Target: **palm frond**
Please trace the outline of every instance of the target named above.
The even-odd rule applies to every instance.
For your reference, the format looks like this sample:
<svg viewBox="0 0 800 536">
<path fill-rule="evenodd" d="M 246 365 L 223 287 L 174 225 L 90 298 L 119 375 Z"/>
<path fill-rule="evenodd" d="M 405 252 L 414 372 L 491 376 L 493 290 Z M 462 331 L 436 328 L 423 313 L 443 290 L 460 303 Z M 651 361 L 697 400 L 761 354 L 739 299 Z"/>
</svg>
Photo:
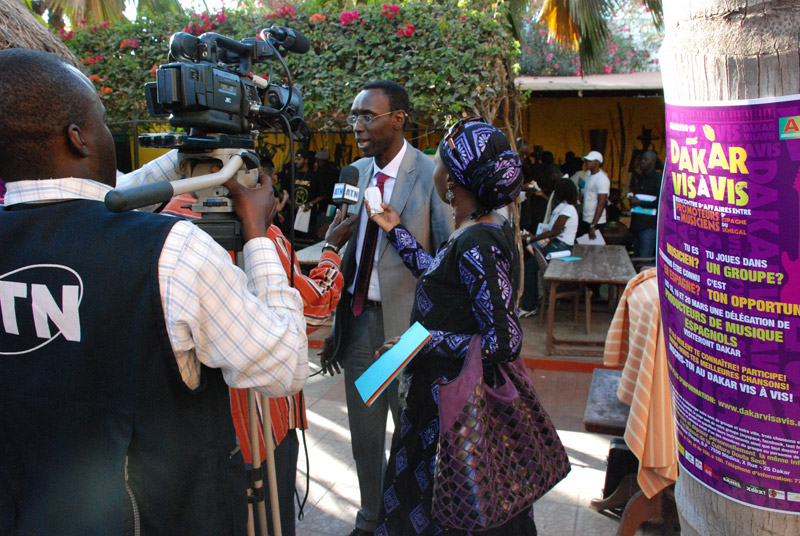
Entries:
<svg viewBox="0 0 800 536">
<path fill-rule="evenodd" d="M 662 0 L 643 0 L 644 5 L 648 8 L 651 14 L 653 21 L 654 25 L 659 29 L 663 26 L 663 15 Z"/>
<path fill-rule="evenodd" d="M 573 0 L 570 4 L 570 13 L 573 21 L 577 24 L 580 37 L 579 48 L 579 55 L 583 71 L 589 73 L 597 72 L 602 65 L 601 58 L 601 52 L 607 45 L 610 35 L 608 27 L 608 20 L 610 19 L 613 6 L 613 0 Z"/>
<path fill-rule="evenodd" d="M 168 12 L 173 13 L 181 13 L 182 8 L 178 0 L 139 0 L 137 6 L 137 16 L 144 12 L 157 13 L 164 13 Z"/>
<path fill-rule="evenodd" d="M 580 37 L 577 27 L 573 23 L 570 8 L 570 0 L 546 0 L 543 5 L 539 16 L 538 23 L 546 25 L 552 38 L 561 46 L 567 48 L 577 48 Z"/>
<path fill-rule="evenodd" d="M 528 5 L 528 0 L 509 0 L 508 5 L 508 16 L 511 24 L 514 37 L 519 41 L 522 41 L 523 31 L 523 26 L 522 17 Z"/>
<path fill-rule="evenodd" d="M 69 17 L 74 26 L 84 19 L 92 23 L 102 22 L 107 20 L 114 21 L 122 20 L 125 6 L 123 0 L 50 0 L 49 5 L 51 9 L 60 9 Z"/>
<path fill-rule="evenodd" d="M 616 0 L 545 0 L 538 22 L 546 24 L 553 39 L 561 46 L 578 49 L 582 70 L 587 73 L 597 72 L 601 66 L 602 51 L 607 44 L 609 37 L 608 21 Z M 655 2 L 661 0 L 649 0 Z"/>
</svg>

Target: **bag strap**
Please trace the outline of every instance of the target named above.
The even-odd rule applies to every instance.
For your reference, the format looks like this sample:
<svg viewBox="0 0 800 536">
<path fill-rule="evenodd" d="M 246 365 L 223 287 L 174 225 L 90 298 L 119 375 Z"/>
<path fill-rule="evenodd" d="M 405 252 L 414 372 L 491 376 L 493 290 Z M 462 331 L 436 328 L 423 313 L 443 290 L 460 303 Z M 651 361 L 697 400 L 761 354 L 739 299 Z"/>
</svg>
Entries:
<svg viewBox="0 0 800 536">
<path fill-rule="evenodd" d="M 474 334 L 471 339 L 463 365 L 459 374 L 455 379 L 446 382 L 441 379 L 437 381 L 439 386 L 438 399 L 440 422 L 440 430 L 452 427 L 470 395 L 479 381 L 483 379 L 483 372 L 481 350 L 481 334 Z"/>
</svg>

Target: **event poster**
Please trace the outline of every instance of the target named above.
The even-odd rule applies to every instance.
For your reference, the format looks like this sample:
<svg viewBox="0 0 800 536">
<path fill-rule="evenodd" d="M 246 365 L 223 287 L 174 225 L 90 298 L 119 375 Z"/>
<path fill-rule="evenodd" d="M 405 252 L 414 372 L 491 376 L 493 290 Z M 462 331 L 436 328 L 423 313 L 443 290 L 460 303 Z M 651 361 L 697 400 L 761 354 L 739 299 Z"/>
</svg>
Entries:
<svg viewBox="0 0 800 536">
<path fill-rule="evenodd" d="M 659 211 L 659 290 L 679 444 L 679 460 L 683 470 L 722 495 L 751 506 L 790 513 L 800 512 L 800 95 L 788 97 L 685 106 L 666 104 L 667 149 Z"/>
</svg>

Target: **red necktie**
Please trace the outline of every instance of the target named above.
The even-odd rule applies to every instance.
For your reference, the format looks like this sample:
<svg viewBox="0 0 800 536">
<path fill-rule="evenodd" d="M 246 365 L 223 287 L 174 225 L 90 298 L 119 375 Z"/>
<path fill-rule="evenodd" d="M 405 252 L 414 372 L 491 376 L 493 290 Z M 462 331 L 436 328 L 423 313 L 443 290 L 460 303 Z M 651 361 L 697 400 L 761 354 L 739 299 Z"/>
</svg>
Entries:
<svg viewBox="0 0 800 536">
<path fill-rule="evenodd" d="M 368 219 L 358 270 L 354 287 L 352 310 L 354 316 L 359 316 L 363 310 L 363 306 L 367 299 L 375 251 L 377 246 L 379 228 L 377 224 L 370 219 Z M 384 191 L 384 184 L 389 177 L 381 172 L 376 175 L 377 184 L 382 196 Z"/>
</svg>

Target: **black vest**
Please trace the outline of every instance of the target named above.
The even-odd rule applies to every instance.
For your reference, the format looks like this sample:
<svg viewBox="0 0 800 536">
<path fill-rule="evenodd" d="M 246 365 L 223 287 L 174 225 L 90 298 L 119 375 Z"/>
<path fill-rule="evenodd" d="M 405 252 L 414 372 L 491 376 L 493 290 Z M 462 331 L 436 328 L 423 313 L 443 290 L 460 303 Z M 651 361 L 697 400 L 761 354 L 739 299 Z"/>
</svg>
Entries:
<svg viewBox="0 0 800 536">
<path fill-rule="evenodd" d="M 30 204 L 0 209 L 0 457 L 0 534 L 71 535 L 117 535 L 130 533 L 135 522 L 140 524 L 142 535 L 218 535 L 243 534 L 246 521 L 246 481 L 230 413 L 228 390 L 218 369 L 202 368 L 202 385 L 193 392 L 182 382 L 169 341 L 159 291 L 157 263 L 166 237 L 176 219 L 144 213 L 110 214 L 101 202 L 80 200 L 45 204 Z M 126 456 L 129 488 L 125 484 Z"/>
</svg>

